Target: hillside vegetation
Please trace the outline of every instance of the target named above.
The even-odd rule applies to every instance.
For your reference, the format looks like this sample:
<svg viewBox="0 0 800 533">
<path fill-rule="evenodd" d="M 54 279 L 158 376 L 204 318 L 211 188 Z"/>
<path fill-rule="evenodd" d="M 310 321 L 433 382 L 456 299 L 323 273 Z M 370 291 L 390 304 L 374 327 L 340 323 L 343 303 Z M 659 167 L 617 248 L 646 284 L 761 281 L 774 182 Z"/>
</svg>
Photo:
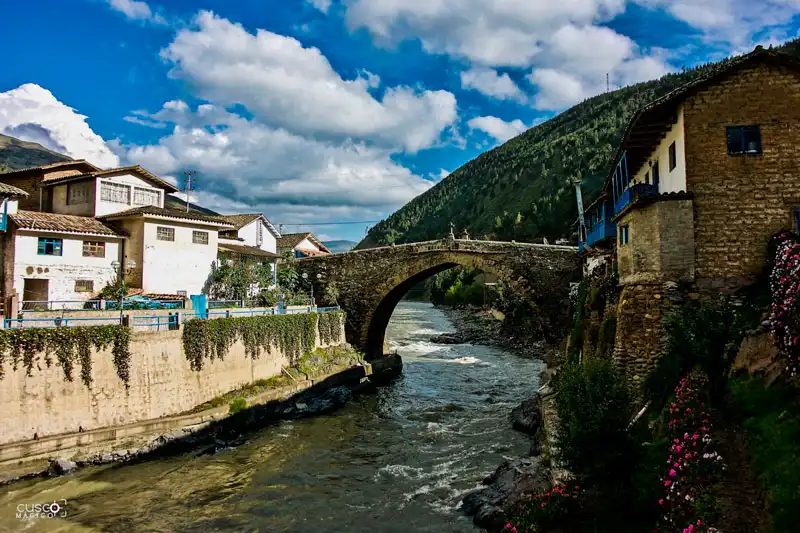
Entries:
<svg viewBox="0 0 800 533">
<path fill-rule="evenodd" d="M 30 167 L 71 160 L 71 158 L 48 149 L 37 143 L 24 141 L 16 138 L 0 134 L 0 173 Z"/>
<path fill-rule="evenodd" d="M 637 109 L 714 68 L 723 65 L 725 61 L 702 66 L 593 97 L 468 162 L 432 188 L 411 201 L 388 218 L 374 226 L 356 248 L 420 241 L 445 237 L 452 221 L 458 230 L 467 229 L 474 238 L 486 237 L 502 240 L 529 241 L 546 236 L 551 242 L 560 237 L 571 238 L 576 232 L 577 213 L 574 186 L 574 179 L 581 177 L 585 205 L 594 200 L 600 191 L 615 149 L 629 120 Z M 781 46 L 779 51 L 800 57 L 800 41 L 796 40 Z"/>
</svg>

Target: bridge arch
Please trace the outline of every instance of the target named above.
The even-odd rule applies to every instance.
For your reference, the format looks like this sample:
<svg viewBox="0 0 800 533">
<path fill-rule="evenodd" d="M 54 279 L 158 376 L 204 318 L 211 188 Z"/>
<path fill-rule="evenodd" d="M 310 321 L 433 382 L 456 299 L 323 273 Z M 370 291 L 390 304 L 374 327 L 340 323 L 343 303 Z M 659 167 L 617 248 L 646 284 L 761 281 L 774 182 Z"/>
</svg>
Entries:
<svg viewBox="0 0 800 533">
<path fill-rule="evenodd" d="M 315 281 L 319 273 L 321 281 L 314 286 L 315 297 L 321 297 L 327 284 L 334 283 L 339 293 L 339 303 L 347 314 L 346 332 L 348 342 L 363 350 L 368 360 L 383 356 L 386 327 L 397 304 L 412 287 L 433 275 L 456 266 L 472 267 L 495 275 L 509 285 L 511 289 L 527 297 L 536 308 L 545 328 L 559 329 L 566 323 L 568 306 L 569 282 L 580 279 L 580 263 L 577 249 L 573 247 L 466 240 L 442 240 L 363 250 L 298 260 L 298 268 Z"/>
</svg>

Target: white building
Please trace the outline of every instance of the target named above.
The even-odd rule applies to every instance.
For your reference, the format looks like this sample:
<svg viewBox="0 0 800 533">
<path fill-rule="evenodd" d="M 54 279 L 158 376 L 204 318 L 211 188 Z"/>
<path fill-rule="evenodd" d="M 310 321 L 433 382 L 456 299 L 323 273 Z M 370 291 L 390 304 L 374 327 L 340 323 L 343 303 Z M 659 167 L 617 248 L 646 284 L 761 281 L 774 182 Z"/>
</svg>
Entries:
<svg viewBox="0 0 800 533">
<path fill-rule="evenodd" d="M 26 192 L 28 197 L 20 198 L 17 212 L 9 217 L 12 222 L 3 237 L 5 257 L 13 249 L 13 261 L 4 261 L 4 297 L 16 291 L 23 300 L 84 300 L 92 298 L 117 275 L 110 264 L 116 261 L 127 264 L 134 260 L 136 267 L 125 273 L 128 286 L 150 295 L 191 295 L 200 293 L 217 256 L 218 231 L 234 228 L 223 218 L 164 208 L 165 195 L 178 189 L 140 166 L 102 170 L 85 161 L 78 160 L 20 170 L 0 175 L 0 181 Z"/>
<path fill-rule="evenodd" d="M 263 214 L 256 213 L 252 214 L 245 214 L 225 215 L 223 219 L 232 224 L 233 229 L 220 231 L 218 251 L 220 257 L 227 256 L 237 256 L 253 262 L 269 263 L 273 273 L 273 286 L 277 270 L 277 242 L 281 236 L 274 226 Z"/>
<path fill-rule="evenodd" d="M 331 253 L 329 249 L 311 233 L 296 233 L 292 234 L 283 234 L 278 241 L 278 254 L 283 255 L 290 252 L 296 258 L 320 255 L 326 255 Z"/>
</svg>

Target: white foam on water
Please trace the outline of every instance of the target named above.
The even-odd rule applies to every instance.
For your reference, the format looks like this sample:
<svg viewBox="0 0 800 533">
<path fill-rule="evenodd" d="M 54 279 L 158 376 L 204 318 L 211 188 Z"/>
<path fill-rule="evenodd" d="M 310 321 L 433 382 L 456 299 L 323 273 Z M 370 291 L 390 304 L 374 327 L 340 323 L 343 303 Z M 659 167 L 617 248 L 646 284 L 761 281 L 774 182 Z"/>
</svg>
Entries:
<svg viewBox="0 0 800 533">
<path fill-rule="evenodd" d="M 422 476 L 424 472 L 422 468 L 414 467 L 407 465 L 393 464 L 382 467 L 378 470 L 373 479 L 377 482 L 382 476 L 398 478 L 414 479 L 418 479 Z"/>
</svg>

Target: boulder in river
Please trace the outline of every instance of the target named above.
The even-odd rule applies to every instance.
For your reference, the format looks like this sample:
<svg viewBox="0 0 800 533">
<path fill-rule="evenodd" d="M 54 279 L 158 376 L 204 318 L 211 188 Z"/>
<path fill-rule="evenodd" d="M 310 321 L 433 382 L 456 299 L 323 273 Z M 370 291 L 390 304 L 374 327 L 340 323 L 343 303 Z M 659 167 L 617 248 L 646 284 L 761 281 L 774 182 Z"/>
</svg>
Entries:
<svg viewBox="0 0 800 533">
<path fill-rule="evenodd" d="M 459 333 L 444 333 L 439 335 L 433 336 L 430 339 L 431 342 L 439 344 L 461 344 L 465 343 L 464 337 Z"/>
<path fill-rule="evenodd" d="M 532 397 L 524 401 L 518 406 L 513 409 L 510 416 L 513 428 L 518 431 L 531 435 L 535 435 L 539 428 L 541 421 L 541 416 L 540 412 L 541 404 L 538 393 Z"/>
<path fill-rule="evenodd" d="M 484 479 L 483 483 L 487 487 L 468 493 L 462 500 L 462 511 L 473 518 L 475 525 L 485 528 L 491 533 L 501 531 L 507 521 L 507 513 L 513 509 L 524 499 L 526 494 L 536 493 L 546 491 L 552 488 L 548 469 L 544 467 L 539 459 L 534 457 L 527 457 L 518 459 L 504 461 L 491 475 Z"/>
<path fill-rule="evenodd" d="M 67 474 L 72 472 L 78 468 L 78 464 L 73 461 L 64 459 L 58 459 L 51 461 L 48 470 L 49 475 L 57 476 Z"/>
</svg>

